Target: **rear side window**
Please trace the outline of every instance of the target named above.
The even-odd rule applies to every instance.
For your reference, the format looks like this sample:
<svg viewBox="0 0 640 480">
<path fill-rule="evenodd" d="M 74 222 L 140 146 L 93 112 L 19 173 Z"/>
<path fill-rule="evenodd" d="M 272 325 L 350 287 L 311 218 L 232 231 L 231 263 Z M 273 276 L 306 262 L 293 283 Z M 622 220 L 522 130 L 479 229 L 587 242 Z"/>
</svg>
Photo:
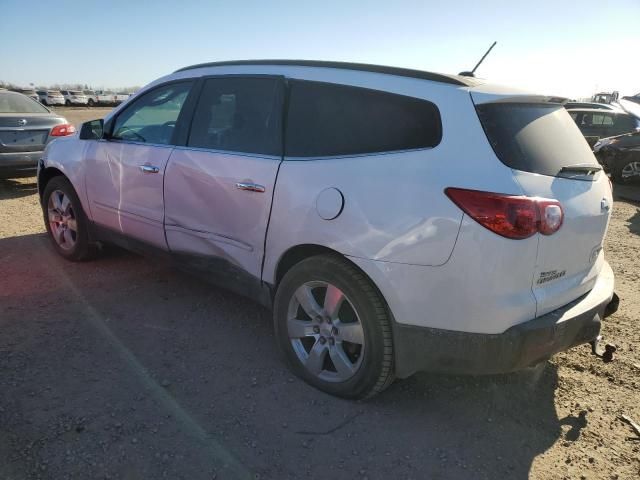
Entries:
<svg viewBox="0 0 640 480">
<path fill-rule="evenodd" d="M 560 104 L 535 104 L 492 103 L 475 106 L 487 137 L 497 156 L 505 165 L 513 169 L 550 176 L 558 175 L 562 167 L 579 164 L 598 164 L 582 134 L 566 110 Z"/>
<path fill-rule="evenodd" d="M 435 147 L 440 142 L 442 133 L 439 111 L 433 103 L 416 98 L 363 88 L 308 81 L 294 81 L 291 88 L 287 126 L 286 155 L 292 157 L 315 157 L 353 155 Z"/>
<path fill-rule="evenodd" d="M 188 146 L 218 150 L 281 156 L 282 79 L 275 78 L 229 77 L 227 78 L 214 78 L 206 80 L 196 108 L 188 141 Z"/>
<path fill-rule="evenodd" d="M 41 113 L 45 114 L 50 111 L 31 98 L 17 93 L 6 93 L 0 92 L 0 113 L 5 114 L 37 113 Z"/>
<path fill-rule="evenodd" d="M 629 115 L 621 115 L 616 116 L 615 121 L 615 126 L 616 134 L 621 134 L 633 131 L 638 127 L 638 121 L 633 117 Z"/>
</svg>

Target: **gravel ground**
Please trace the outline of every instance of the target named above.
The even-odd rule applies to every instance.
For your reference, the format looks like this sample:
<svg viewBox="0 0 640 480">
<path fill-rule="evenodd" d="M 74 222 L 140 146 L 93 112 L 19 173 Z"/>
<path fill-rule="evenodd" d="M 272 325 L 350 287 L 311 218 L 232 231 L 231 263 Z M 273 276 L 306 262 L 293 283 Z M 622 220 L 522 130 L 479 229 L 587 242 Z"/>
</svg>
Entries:
<svg viewBox="0 0 640 480">
<path fill-rule="evenodd" d="M 421 374 L 394 384 L 388 391 L 365 403 L 340 400 L 314 390 L 290 375 L 276 350 L 269 313 L 258 305 L 141 257 L 114 249 L 92 263 L 68 263 L 56 255 L 45 237 L 33 179 L 0 182 L 0 479 L 126 479 L 329 478 L 336 479 L 443 478 L 636 479 L 640 474 L 640 440 L 618 416 L 625 413 L 640 422 L 640 343 L 636 324 L 640 311 L 640 261 L 640 203 L 617 199 L 605 250 L 616 273 L 621 309 L 605 323 L 603 335 L 619 347 L 615 361 L 607 364 L 589 354 L 589 346 L 580 346 L 532 370 L 504 376 L 462 377 Z M 640 198 L 638 189 L 624 192 Z"/>
<path fill-rule="evenodd" d="M 53 111 L 64 116 L 73 124 L 78 128 L 84 122 L 91 120 L 102 118 L 109 112 L 112 110 L 112 107 L 50 107 Z"/>
</svg>

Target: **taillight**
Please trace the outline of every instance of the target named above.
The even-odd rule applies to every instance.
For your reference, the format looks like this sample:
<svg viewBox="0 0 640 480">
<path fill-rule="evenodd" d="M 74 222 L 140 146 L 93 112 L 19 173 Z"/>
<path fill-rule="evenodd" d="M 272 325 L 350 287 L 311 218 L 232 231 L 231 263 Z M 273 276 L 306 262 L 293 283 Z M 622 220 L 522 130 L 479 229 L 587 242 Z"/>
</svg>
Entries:
<svg viewBox="0 0 640 480">
<path fill-rule="evenodd" d="M 444 191 L 452 201 L 473 219 L 488 229 L 504 237 L 512 239 L 525 239 L 537 233 L 548 235 L 555 233 L 561 226 L 563 221 L 563 211 L 559 202 L 552 200 L 463 189 L 453 188 L 448 188 Z"/>
<path fill-rule="evenodd" d="M 544 235 L 550 235 L 556 232 L 561 227 L 564 218 L 564 214 L 560 203 L 554 200 L 538 199 L 532 199 L 537 203 L 539 214 L 539 222 L 538 231 Z"/>
<path fill-rule="evenodd" d="M 69 124 L 59 124 L 52 128 L 51 133 L 50 131 L 50 136 L 65 136 L 70 135 L 76 132 L 76 128 L 73 125 Z"/>
</svg>

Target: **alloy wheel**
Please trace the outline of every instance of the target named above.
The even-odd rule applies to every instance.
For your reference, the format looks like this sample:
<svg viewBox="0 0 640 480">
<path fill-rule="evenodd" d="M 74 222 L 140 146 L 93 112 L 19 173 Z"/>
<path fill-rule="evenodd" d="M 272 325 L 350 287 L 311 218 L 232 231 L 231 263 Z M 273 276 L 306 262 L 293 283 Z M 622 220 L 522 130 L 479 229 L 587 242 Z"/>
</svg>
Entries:
<svg viewBox="0 0 640 480">
<path fill-rule="evenodd" d="M 287 321 L 288 336 L 297 358 L 308 372 L 324 381 L 333 382 L 345 382 L 355 375 L 362 363 L 365 346 L 365 337 L 362 322 L 352 303 L 342 290 L 330 283 L 319 281 L 310 281 L 300 286 L 289 301 Z"/>
<path fill-rule="evenodd" d="M 69 197 L 63 192 L 59 190 L 55 190 L 51 194 L 48 201 L 48 217 L 51 233 L 57 245 L 64 250 L 70 250 L 75 246 L 77 239 L 77 220 Z"/>
<path fill-rule="evenodd" d="M 640 162 L 637 161 L 633 161 L 626 164 L 623 168 L 621 172 L 621 178 L 628 179 L 634 177 L 640 177 Z"/>
</svg>

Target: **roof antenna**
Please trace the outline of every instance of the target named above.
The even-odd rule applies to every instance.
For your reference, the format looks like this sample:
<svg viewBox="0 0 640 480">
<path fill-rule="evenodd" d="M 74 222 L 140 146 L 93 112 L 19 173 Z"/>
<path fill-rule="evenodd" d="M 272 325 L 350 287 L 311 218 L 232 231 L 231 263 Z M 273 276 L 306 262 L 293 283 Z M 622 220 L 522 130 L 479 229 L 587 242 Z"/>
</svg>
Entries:
<svg viewBox="0 0 640 480">
<path fill-rule="evenodd" d="M 459 73 L 460 76 L 475 77 L 474 73 L 487 56 L 491 51 L 497 43 L 497 41 L 494 41 L 493 43 L 482 57 L 480 60 L 471 71 L 464 71 Z"/>
</svg>

